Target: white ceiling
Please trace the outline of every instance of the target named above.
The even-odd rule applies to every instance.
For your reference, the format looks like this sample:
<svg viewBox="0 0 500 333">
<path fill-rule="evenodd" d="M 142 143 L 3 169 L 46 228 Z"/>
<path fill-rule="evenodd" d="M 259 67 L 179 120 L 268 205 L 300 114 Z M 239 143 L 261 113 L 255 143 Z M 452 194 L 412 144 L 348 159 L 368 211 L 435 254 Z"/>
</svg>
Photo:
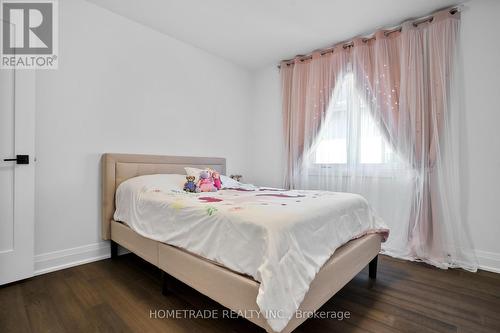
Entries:
<svg viewBox="0 0 500 333">
<path fill-rule="evenodd" d="M 175 38 L 198 47 L 240 65 L 253 69 L 265 66 L 301 54 L 345 40 L 360 34 L 365 34 L 382 27 L 390 27 L 406 19 L 422 16 L 439 9 L 465 1 L 461 0 L 87 0 L 95 4 Z"/>
</svg>

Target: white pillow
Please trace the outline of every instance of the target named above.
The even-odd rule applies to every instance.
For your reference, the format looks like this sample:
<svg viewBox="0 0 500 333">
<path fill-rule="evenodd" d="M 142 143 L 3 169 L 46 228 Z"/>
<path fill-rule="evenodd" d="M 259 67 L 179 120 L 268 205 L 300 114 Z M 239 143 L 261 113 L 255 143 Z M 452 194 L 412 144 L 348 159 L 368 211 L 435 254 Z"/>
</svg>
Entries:
<svg viewBox="0 0 500 333">
<path fill-rule="evenodd" d="M 131 178 L 121 183 L 118 189 L 125 187 L 132 189 L 137 189 L 146 190 L 156 189 L 167 192 L 173 190 L 182 190 L 185 182 L 186 182 L 186 176 L 179 174 L 154 174 L 152 175 L 145 175 Z"/>
<path fill-rule="evenodd" d="M 135 204 L 142 193 L 157 190 L 163 192 L 182 191 L 187 176 L 178 174 L 156 174 L 154 175 L 147 175 L 130 178 L 120 184 L 117 189 L 115 197 L 116 209 L 114 216 L 115 220 L 119 221 L 119 220 L 123 221 L 123 217 L 132 216 Z"/>
<path fill-rule="evenodd" d="M 224 188 L 240 188 L 242 184 L 239 182 L 227 176 L 223 175 L 220 176 L 220 177 L 223 189 Z"/>
</svg>

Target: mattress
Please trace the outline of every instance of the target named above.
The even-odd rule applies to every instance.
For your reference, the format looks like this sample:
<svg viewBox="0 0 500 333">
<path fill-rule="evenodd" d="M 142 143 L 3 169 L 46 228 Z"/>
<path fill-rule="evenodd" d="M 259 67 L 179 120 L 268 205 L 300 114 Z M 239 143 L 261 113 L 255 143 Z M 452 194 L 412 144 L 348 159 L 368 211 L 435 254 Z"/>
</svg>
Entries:
<svg viewBox="0 0 500 333">
<path fill-rule="evenodd" d="M 250 276 L 260 283 L 257 304 L 272 329 L 276 331 L 282 330 L 294 315 L 308 290 L 311 282 L 324 263 L 332 256 L 336 249 L 351 240 L 370 233 L 381 233 L 386 239 L 389 229 L 373 212 L 365 199 L 357 194 L 320 191 L 288 191 L 269 189 L 244 190 L 236 189 L 207 193 L 187 193 L 162 181 L 162 175 L 149 175 L 132 178 L 122 183 L 116 191 L 116 210 L 113 219 L 126 223 L 132 230 L 145 237 L 181 248 L 222 265 L 234 271 Z"/>
</svg>

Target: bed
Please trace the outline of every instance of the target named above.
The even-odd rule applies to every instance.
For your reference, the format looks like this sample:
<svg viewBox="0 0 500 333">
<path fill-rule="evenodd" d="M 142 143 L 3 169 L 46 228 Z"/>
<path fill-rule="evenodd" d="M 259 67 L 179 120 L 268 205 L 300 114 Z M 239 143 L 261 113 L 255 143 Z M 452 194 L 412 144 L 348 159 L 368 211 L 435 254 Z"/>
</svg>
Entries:
<svg viewBox="0 0 500 333">
<path fill-rule="evenodd" d="M 102 158 L 102 238 L 111 241 L 111 256 L 116 257 L 118 244 L 158 267 L 164 272 L 164 288 L 166 288 L 170 275 L 190 286 L 224 306 L 240 314 L 259 313 L 260 309 L 257 300 L 261 283 L 254 278 L 180 247 L 169 244 L 143 236 L 121 221 L 114 221 L 116 192 L 120 184 L 135 177 L 147 175 L 166 174 L 184 174 L 184 167 L 211 168 L 224 175 L 226 170 L 226 162 L 224 158 L 191 157 L 123 154 L 104 154 Z M 371 279 L 376 278 L 377 258 L 385 233 L 367 233 L 349 241 L 335 250 L 334 254 L 322 265 L 310 284 L 297 310 L 303 313 L 311 313 L 317 310 L 368 264 Z M 244 316 L 249 320 L 269 332 L 279 331 L 286 333 L 291 332 L 305 320 L 308 316 L 295 316 L 286 321 L 286 326 L 274 330 L 264 316 Z"/>
</svg>

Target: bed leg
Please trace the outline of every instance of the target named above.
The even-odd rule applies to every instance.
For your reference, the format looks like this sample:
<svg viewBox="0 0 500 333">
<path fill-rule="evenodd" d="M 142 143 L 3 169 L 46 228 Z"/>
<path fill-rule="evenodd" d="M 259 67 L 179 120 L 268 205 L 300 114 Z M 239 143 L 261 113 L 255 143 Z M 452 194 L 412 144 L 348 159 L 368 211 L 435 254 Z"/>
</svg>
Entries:
<svg viewBox="0 0 500 333">
<path fill-rule="evenodd" d="M 166 296 L 167 295 L 171 293 L 172 289 L 172 280 L 173 278 L 168 274 L 163 271 L 161 271 L 162 295 Z"/>
<path fill-rule="evenodd" d="M 370 261 L 369 266 L 369 278 L 374 280 L 376 279 L 377 271 L 378 255 L 377 255 Z"/>
<path fill-rule="evenodd" d="M 111 258 L 114 259 L 118 257 L 118 243 L 114 242 L 115 241 L 110 240 L 111 252 Z"/>
</svg>

